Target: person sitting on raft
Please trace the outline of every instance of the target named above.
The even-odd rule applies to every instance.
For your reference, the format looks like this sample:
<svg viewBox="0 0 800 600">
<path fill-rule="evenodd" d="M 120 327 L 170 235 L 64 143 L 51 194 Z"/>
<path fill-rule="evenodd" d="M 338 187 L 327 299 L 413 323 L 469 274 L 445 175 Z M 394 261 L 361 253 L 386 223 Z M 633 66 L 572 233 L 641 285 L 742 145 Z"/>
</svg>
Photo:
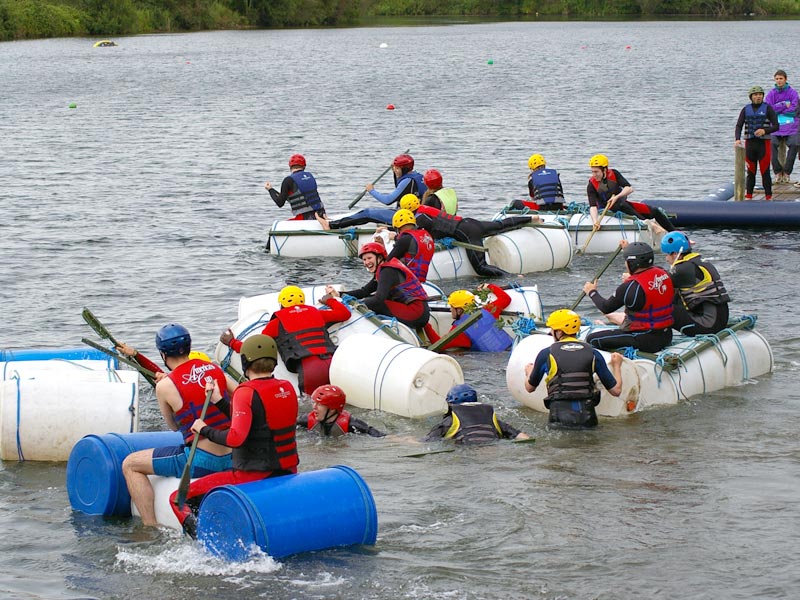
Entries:
<svg viewBox="0 0 800 600">
<path fill-rule="evenodd" d="M 579 341 L 576 337 L 580 329 L 580 316 L 570 309 L 559 309 L 550 314 L 546 322 L 555 341 L 550 347 L 541 350 L 533 363 L 525 365 L 525 390 L 532 394 L 544 377 L 548 392 L 543 404 L 549 409 L 548 427 L 556 429 L 593 429 L 598 423 L 595 408 L 600 403 L 600 393 L 595 386 L 594 377 L 595 373 L 612 396 L 619 396 L 622 389 L 622 379 L 621 372 L 622 356 L 616 352 L 611 355 L 612 375 L 602 354 L 587 343 Z"/>
<path fill-rule="evenodd" d="M 397 203 L 405 194 L 414 194 L 419 200 L 427 190 L 421 174 L 414 170 L 414 158 L 407 154 L 401 154 L 394 159 L 392 168 L 394 177 L 395 189 L 388 193 L 381 193 L 374 189 L 374 185 L 370 183 L 366 185 L 365 189 L 371 196 L 389 208 L 367 208 L 336 220 L 318 219 L 324 230 L 349 228 L 369 223 L 391 224 L 395 209 L 392 205 Z"/>
<path fill-rule="evenodd" d="M 459 290 L 452 292 L 448 298 L 448 302 L 453 320 L 451 330 L 457 327 L 476 310 L 481 310 L 482 317 L 442 348 L 466 348 L 479 351 L 500 352 L 508 349 L 513 343 L 512 338 L 502 329 L 497 326 L 497 321 L 500 317 L 503 310 L 511 304 L 511 297 L 499 286 L 492 284 L 481 284 L 477 290 L 489 290 L 496 296 L 495 300 L 478 308 L 475 295 L 467 290 Z M 441 338 L 429 323 L 425 328 L 425 332 L 432 344 Z"/>
<path fill-rule="evenodd" d="M 286 367 L 290 372 L 298 374 L 299 389 L 309 395 L 318 387 L 329 382 L 329 372 L 333 354 L 337 348 L 330 338 L 327 328 L 330 324 L 347 321 L 351 315 L 350 310 L 335 298 L 326 297 L 323 303 L 331 310 L 320 310 L 313 306 L 306 305 L 304 292 L 299 287 L 291 285 L 283 288 L 278 296 L 278 301 L 282 308 L 274 312 L 262 333 L 275 339 L 281 357 Z M 243 342 L 236 338 L 229 328 L 220 337 L 220 342 L 240 353 Z"/>
<path fill-rule="evenodd" d="M 278 207 L 283 207 L 288 200 L 293 216 L 292 220 L 312 220 L 316 218 L 322 218 L 326 216 L 325 209 L 318 192 L 316 180 L 311 173 L 305 171 L 306 161 L 303 155 L 295 154 L 289 158 L 290 175 L 282 181 L 280 192 L 276 191 L 268 180 L 264 185 L 273 200 Z"/>
<path fill-rule="evenodd" d="M 397 258 L 407 266 L 422 284 L 426 281 L 428 272 L 435 250 L 434 241 L 428 231 L 417 227 L 415 215 L 412 211 L 405 209 L 399 209 L 393 217 L 392 224 L 396 231 L 393 247 L 386 260 Z"/>
<path fill-rule="evenodd" d="M 433 441 L 441 439 L 451 439 L 460 444 L 485 444 L 501 439 L 531 439 L 527 434 L 498 419 L 494 409 L 491 405 L 479 402 L 476 390 L 468 384 L 457 384 L 448 391 L 446 398 L 448 406 L 444 417 L 428 434 L 423 441 Z"/>
<path fill-rule="evenodd" d="M 671 265 L 670 274 L 675 292 L 673 308 L 673 328 L 685 335 L 692 336 L 699 334 L 716 334 L 728 326 L 730 298 L 715 266 L 702 258 L 700 254 L 692 251 L 691 242 L 683 232 L 674 231 L 664 236 L 661 243 L 661 250 L 665 254 L 666 262 Z"/>
<path fill-rule="evenodd" d="M 530 172 L 528 179 L 528 186 L 530 201 L 518 200 L 512 201 L 511 209 L 521 210 L 528 208 L 533 210 L 558 211 L 564 209 L 564 195 L 559 173 L 554 169 L 547 169 L 545 158 L 540 154 L 532 154 L 528 160 L 528 165 Z"/>
<path fill-rule="evenodd" d="M 474 219 L 451 215 L 428 206 L 422 206 L 416 198 L 408 194 L 401 199 L 401 208 L 407 208 L 415 213 L 417 225 L 429 232 L 435 240 L 446 238 L 452 238 L 471 245 L 482 246 L 484 237 L 490 236 L 520 228 L 527 225 L 540 222 L 540 218 L 536 215 L 516 216 L 508 217 L 499 221 L 481 221 Z M 484 252 L 466 248 L 466 253 L 469 261 L 478 276 L 493 277 L 508 277 L 510 274 L 504 270 L 487 263 Z"/>
<path fill-rule="evenodd" d="M 295 430 L 298 414 L 298 399 L 291 382 L 274 378 L 273 372 L 277 364 L 278 351 L 275 341 L 269 336 L 257 333 L 244 341 L 241 350 L 242 369 L 247 380 L 236 388 L 230 403 L 220 395 L 219 387 L 215 381 L 207 385 L 206 392 L 213 390 L 211 400 L 219 411 L 231 417 L 230 430 L 211 426 L 203 420 L 196 419 L 191 428 L 194 433 L 220 446 L 232 448 L 232 470 L 201 477 L 189 485 L 186 501 L 182 508 L 176 505 L 177 489 L 170 497 L 170 506 L 187 534 L 196 537 L 196 516 L 204 496 L 214 488 L 226 485 L 235 485 L 295 473 L 299 463 L 295 435 Z"/>
<path fill-rule="evenodd" d="M 675 229 L 668 217 L 659 209 L 650 207 L 642 203 L 636 203 L 641 211 L 634 207 L 626 198 L 635 191 L 631 185 L 618 170 L 609 168 L 609 159 L 604 154 L 596 154 L 590 158 L 588 163 L 592 173 L 587 186 L 587 197 L 594 229 L 599 229 L 601 225 L 598 210 L 618 211 L 643 220 L 651 218 L 665 231 L 669 232 Z"/>
<path fill-rule="evenodd" d="M 421 328 L 428 322 L 430 314 L 427 298 L 427 294 L 416 276 L 397 258 L 388 259 L 385 247 L 378 242 L 368 242 L 360 248 L 359 255 L 367 271 L 373 275 L 372 279 L 361 288 L 340 293 L 331 285 L 326 286 L 326 295 L 337 297 L 348 295 L 360 299 L 371 310 L 377 314 L 395 318 L 413 329 Z"/>
<path fill-rule="evenodd" d="M 642 242 L 629 243 L 622 241 L 627 272 L 623 274 L 623 282 L 607 300 L 597 292 L 597 282 L 586 282 L 582 288 L 598 309 L 608 316 L 611 321 L 619 324 L 620 328 L 593 332 L 586 337 L 586 342 L 599 349 L 608 350 L 631 346 L 641 351 L 657 353 L 672 343 L 673 307 L 674 290 L 669 274 L 659 267 L 654 266 L 654 253 L 652 247 Z M 618 318 L 614 311 L 624 306 L 624 318 Z"/>
<path fill-rule="evenodd" d="M 142 450 L 129 454 L 122 463 L 122 471 L 132 500 L 138 511 L 145 526 L 158 526 L 154 504 L 154 491 L 148 475 L 178 478 L 182 476 L 195 435 L 191 429 L 196 415 L 200 414 L 204 402 L 206 379 L 211 378 L 219 387 L 232 393 L 235 386 L 228 380 L 220 367 L 203 360 L 189 358 L 192 340 L 188 330 L 180 324 L 170 323 L 160 328 L 156 335 L 155 343 L 165 365 L 170 373 L 162 377 L 157 384 L 155 390 L 159 408 L 166 424 L 172 431 L 180 431 L 183 437 L 183 444 Z M 206 439 L 199 439 L 197 447 L 191 473 L 194 478 L 229 469 L 231 465 L 231 454 L 230 449 Z M 230 418 L 214 407 L 209 407 L 206 417 L 210 423 L 225 429 L 230 425 Z"/>
<path fill-rule="evenodd" d="M 443 179 L 441 173 L 435 169 L 430 169 L 423 175 L 423 180 L 428 189 L 423 195 L 420 203 L 425 206 L 429 206 L 435 209 L 443 211 L 450 215 L 456 215 L 458 211 L 458 203 L 456 193 L 453 188 L 443 188 Z"/>
<path fill-rule="evenodd" d="M 314 402 L 313 409 L 309 414 L 297 421 L 297 427 L 321 434 L 326 437 L 337 437 L 350 433 L 357 433 L 366 434 L 372 437 L 384 437 L 386 434 L 374 428 L 363 421 L 353 416 L 344 409 L 346 398 L 345 392 L 338 386 L 328 384 L 317 388 L 311 395 Z"/>
</svg>

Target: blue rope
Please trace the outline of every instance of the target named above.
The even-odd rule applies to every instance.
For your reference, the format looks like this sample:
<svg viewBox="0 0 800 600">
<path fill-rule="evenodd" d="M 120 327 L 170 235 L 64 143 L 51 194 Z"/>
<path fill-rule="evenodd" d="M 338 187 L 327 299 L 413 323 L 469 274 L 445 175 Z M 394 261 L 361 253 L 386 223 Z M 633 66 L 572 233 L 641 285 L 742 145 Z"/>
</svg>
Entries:
<svg viewBox="0 0 800 600">
<path fill-rule="evenodd" d="M 135 412 L 136 388 L 136 384 L 131 383 L 131 398 L 130 403 L 128 409 L 131 415 L 131 421 L 129 434 L 134 432 L 134 424 L 136 415 Z"/>
<path fill-rule="evenodd" d="M 340 232 L 340 237 L 347 241 L 351 241 L 357 239 L 358 235 L 354 226 Z"/>
<path fill-rule="evenodd" d="M 530 335 L 538 329 L 534 318 L 530 317 L 519 317 L 515 322 L 510 325 L 512 330 L 518 338 L 523 338 Z"/>
<path fill-rule="evenodd" d="M 21 417 L 21 383 L 19 374 L 16 370 L 11 378 L 12 379 L 16 380 L 16 386 L 17 390 L 16 399 L 16 443 L 18 458 L 21 462 L 25 460 L 22 448 L 20 429 Z"/>
<path fill-rule="evenodd" d="M 450 237 L 445 237 L 438 240 L 436 241 L 440 244 L 446 249 L 450 249 L 454 248 L 454 245 L 453 245 L 456 240 L 454 238 Z"/>
</svg>

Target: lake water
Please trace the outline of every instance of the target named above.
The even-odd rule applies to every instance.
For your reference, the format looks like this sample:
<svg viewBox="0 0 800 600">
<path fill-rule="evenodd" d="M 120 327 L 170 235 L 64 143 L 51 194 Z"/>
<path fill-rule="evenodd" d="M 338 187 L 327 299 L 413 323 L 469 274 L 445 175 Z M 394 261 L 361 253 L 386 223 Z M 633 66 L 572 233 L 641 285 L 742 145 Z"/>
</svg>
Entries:
<svg viewBox="0 0 800 600">
<path fill-rule="evenodd" d="M 487 216 L 526 190 L 527 157 L 539 151 L 560 171 L 569 199 L 584 200 L 589 156 L 602 151 L 633 184 L 636 198 L 699 199 L 732 177 L 734 124 L 751 85 L 769 86 L 778 67 L 796 81 L 797 22 L 518 23 L 297 31 L 224 32 L 120 38 L 116 48 L 92 48 L 93 39 L 60 39 L 0 44 L 0 348 L 73 347 L 89 332 L 79 314 L 86 305 L 119 337 L 154 356 L 153 333 L 168 320 L 189 326 L 198 349 L 211 351 L 221 330 L 236 320 L 237 298 L 277 290 L 287 283 L 363 283 L 367 276 L 358 261 L 273 259 L 263 249 L 268 224 L 288 213 L 274 207 L 262 185 L 282 181 L 290 154 L 304 153 L 331 214 L 336 214 L 403 149 L 410 148 L 420 170 L 436 167 L 459 193 L 463 215 Z M 795 232 L 691 231 L 699 249 L 718 266 L 734 299 L 733 313 L 758 313 L 758 327 L 774 345 L 775 373 L 737 387 L 621 420 L 603 420 L 596 432 L 573 434 L 546 431 L 546 416 L 519 406 L 505 390 L 506 355 L 458 355 L 467 378 L 506 420 L 537 437 L 536 445 L 500 445 L 412 459 L 399 457 L 421 449 L 409 442 L 355 438 L 332 442 L 299 436 L 302 469 L 349 464 L 368 481 L 378 505 L 380 528 L 375 548 L 327 551 L 275 561 L 263 556 L 245 565 L 215 563 L 177 534 L 145 530 L 132 520 L 105 520 L 72 513 L 65 489 L 65 464 L 0 464 L 0 596 L 8 598 L 261 598 L 480 599 L 797 598 L 799 456 L 797 438 L 800 356 L 795 285 L 800 244 Z M 547 310 L 571 303 L 605 258 L 581 256 L 568 270 L 526 277 L 523 283 L 538 284 Z M 354 411 L 373 425 L 407 437 L 422 437 L 433 423 Z M 141 427 L 154 431 L 162 426 L 154 399 L 143 382 Z M 610 271 L 599 284 L 608 293 L 617 280 Z M 444 285 L 446 291 L 477 282 Z"/>
</svg>

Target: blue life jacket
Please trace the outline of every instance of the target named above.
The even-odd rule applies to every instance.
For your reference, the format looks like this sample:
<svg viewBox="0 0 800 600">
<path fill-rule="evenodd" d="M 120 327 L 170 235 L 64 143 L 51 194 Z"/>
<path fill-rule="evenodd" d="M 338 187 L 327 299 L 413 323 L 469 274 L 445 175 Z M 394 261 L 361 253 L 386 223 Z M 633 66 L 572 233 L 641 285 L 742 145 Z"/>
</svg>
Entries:
<svg viewBox="0 0 800 600">
<path fill-rule="evenodd" d="M 298 189 L 287 198 L 294 216 L 321 211 L 323 210 L 323 206 L 317 190 L 317 185 L 313 175 L 303 170 L 292 172 L 290 176 L 294 181 Z"/>
<path fill-rule="evenodd" d="M 411 180 L 410 189 L 400 196 L 401 197 L 407 193 L 412 193 L 418 197 L 421 200 L 424 194 L 428 189 L 423 180 L 423 176 L 416 171 L 412 170 L 398 178 L 395 186 L 398 187 L 406 180 Z"/>
<path fill-rule="evenodd" d="M 563 203 L 564 197 L 562 185 L 557 171 L 553 169 L 541 168 L 531 173 L 530 182 L 531 197 L 539 204 Z"/>
<path fill-rule="evenodd" d="M 464 332 L 472 343 L 472 348 L 479 351 L 494 352 L 500 352 L 509 348 L 513 342 L 509 335 L 502 329 L 497 327 L 497 320 L 487 309 L 481 309 L 482 313 L 481 318 L 473 324 Z M 470 315 L 466 313 L 454 322 L 455 327 L 467 319 Z"/>
<path fill-rule="evenodd" d="M 762 128 L 769 126 L 769 120 L 767 115 L 768 103 L 762 102 L 757 109 L 751 104 L 746 105 L 745 110 L 745 124 L 744 139 L 750 139 L 755 138 L 755 131 Z M 770 136 L 764 136 L 758 139 L 766 139 Z"/>
</svg>

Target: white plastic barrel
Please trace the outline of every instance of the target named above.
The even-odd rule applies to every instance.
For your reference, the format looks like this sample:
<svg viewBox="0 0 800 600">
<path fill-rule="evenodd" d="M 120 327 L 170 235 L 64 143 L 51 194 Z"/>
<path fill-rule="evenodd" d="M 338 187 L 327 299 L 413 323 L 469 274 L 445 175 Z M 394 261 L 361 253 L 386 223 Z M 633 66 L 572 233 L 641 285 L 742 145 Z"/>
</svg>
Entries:
<svg viewBox="0 0 800 600">
<path fill-rule="evenodd" d="M 284 220 L 273 222 L 269 232 L 269 250 L 271 254 L 280 256 L 301 258 L 316 257 L 339 257 L 356 256 L 359 247 L 365 243 L 371 241 L 376 228 L 374 224 L 367 224 L 356 228 L 359 232 L 355 240 L 336 232 L 330 232 L 324 231 L 321 225 L 315 220 Z"/>
<path fill-rule="evenodd" d="M 660 236 L 655 236 L 644 222 L 630 216 L 617 217 L 608 213 L 601 221 L 601 228 L 592 236 L 588 246 L 583 250 L 587 254 L 606 254 L 614 252 L 618 248 L 620 239 L 630 242 L 642 241 L 653 246 L 657 252 L 660 245 Z M 573 213 L 569 218 L 568 232 L 575 249 L 583 249 L 592 231 L 592 219 L 587 213 Z M 542 220 L 547 223 L 563 221 L 564 216 L 560 217 L 553 215 L 542 215 Z"/>
<path fill-rule="evenodd" d="M 153 488 L 154 494 L 154 504 L 156 520 L 161 525 L 176 529 L 181 530 L 182 528 L 170 505 L 170 495 L 177 490 L 181 479 L 174 477 L 164 477 L 153 475 L 149 475 L 148 477 Z M 137 516 L 141 516 L 135 505 L 131 500 L 131 514 Z"/>
<path fill-rule="evenodd" d="M 362 408 L 380 410 L 411 418 L 418 418 L 444 414 L 447 408 L 445 397 L 451 387 L 464 381 L 460 365 L 454 358 L 403 343 L 375 336 L 361 334 L 348 337 L 339 347 L 333 358 L 330 373 L 331 383 L 344 389 L 349 404 Z"/>
<path fill-rule="evenodd" d="M 571 262 L 574 250 L 566 228 L 525 227 L 486 238 L 484 243 L 488 250 L 488 254 L 491 264 L 512 273 L 520 274 L 553 270 L 567 267 Z"/>
<path fill-rule="evenodd" d="M 427 279 L 431 281 L 436 281 L 458 279 L 478 276 L 468 259 L 465 250 L 460 247 L 454 247 L 452 248 L 445 248 L 435 252 L 428 270 Z"/>
<path fill-rule="evenodd" d="M 4 367 L 6 379 L 0 383 L 0 459 L 12 460 L 66 461 L 74 444 L 86 435 L 111 432 L 124 433 L 138 431 L 138 372 L 130 370 L 90 370 L 75 365 L 67 366 L 61 361 L 39 361 L 40 370 L 36 370 L 33 365 L 20 363 L 16 377 L 10 365 Z"/>
<path fill-rule="evenodd" d="M 506 374 L 507 386 L 512 396 L 521 403 L 540 412 L 549 412 L 544 405 L 544 399 L 546 395 L 546 385 L 543 379 L 532 394 L 525 390 L 525 366 L 529 363 L 534 363 L 539 352 L 553 344 L 554 340 L 549 334 L 535 333 L 520 341 L 512 352 L 507 365 Z M 619 397 L 612 396 L 595 377 L 596 386 L 601 392 L 601 401 L 595 409 L 598 415 L 613 417 L 624 416 L 639 409 L 640 383 L 638 372 L 633 361 L 623 358 L 622 369 L 622 391 Z M 608 363 L 611 354 L 601 351 Z"/>
</svg>

